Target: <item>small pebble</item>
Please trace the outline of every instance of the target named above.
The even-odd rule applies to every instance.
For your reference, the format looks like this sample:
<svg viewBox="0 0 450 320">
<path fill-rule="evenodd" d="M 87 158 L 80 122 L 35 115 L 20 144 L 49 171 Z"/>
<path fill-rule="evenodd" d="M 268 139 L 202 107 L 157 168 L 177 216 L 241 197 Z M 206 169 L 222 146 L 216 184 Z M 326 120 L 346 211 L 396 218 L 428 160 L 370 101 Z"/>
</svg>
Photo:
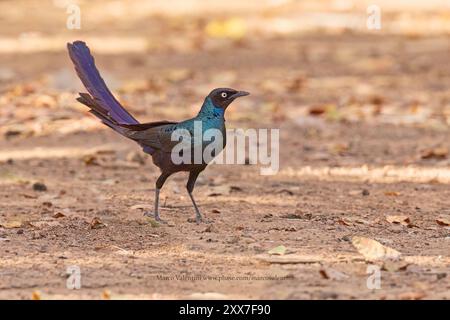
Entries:
<svg viewBox="0 0 450 320">
<path fill-rule="evenodd" d="M 43 191 L 47 191 L 47 186 L 44 184 L 40 182 L 37 182 L 33 184 L 33 190 L 43 192 Z"/>
</svg>

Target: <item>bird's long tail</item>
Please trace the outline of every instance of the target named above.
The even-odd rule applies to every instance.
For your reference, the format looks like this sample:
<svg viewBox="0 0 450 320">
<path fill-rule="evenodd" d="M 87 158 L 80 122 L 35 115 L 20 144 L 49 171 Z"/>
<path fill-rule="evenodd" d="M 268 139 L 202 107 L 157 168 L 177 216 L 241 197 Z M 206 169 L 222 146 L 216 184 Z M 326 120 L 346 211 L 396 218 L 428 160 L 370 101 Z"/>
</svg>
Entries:
<svg viewBox="0 0 450 320">
<path fill-rule="evenodd" d="M 90 112 L 100 119 L 104 123 L 119 133 L 124 134 L 124 129 L 119 124 L 133 125 L 139 123 L 132 115 L 125 110 L 112 94 L 101 77 L 95 65 L 94 59 L 85 43 L 81 41 L 76 41 L 67 44 L 69 55 L 75 67 L 75 69 L 80 79 L 89 93 L 80 93 L 80 96 L 77 100 L 90 108 Z"/>
</svg>

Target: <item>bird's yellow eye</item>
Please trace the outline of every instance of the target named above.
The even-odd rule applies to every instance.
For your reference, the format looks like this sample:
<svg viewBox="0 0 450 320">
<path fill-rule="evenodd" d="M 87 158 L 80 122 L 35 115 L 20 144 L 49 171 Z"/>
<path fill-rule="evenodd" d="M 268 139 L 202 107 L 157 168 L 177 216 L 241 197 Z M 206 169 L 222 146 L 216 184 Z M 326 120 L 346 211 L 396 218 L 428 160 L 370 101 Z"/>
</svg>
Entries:
<svg viewBox="0 0 450 320">
<path fill-rule="evenodd" d="M 221 94 L 222 98 L 226 98 L 227 97 L 227 93 L 226 92 L 222 92 Z"/>
</svg>

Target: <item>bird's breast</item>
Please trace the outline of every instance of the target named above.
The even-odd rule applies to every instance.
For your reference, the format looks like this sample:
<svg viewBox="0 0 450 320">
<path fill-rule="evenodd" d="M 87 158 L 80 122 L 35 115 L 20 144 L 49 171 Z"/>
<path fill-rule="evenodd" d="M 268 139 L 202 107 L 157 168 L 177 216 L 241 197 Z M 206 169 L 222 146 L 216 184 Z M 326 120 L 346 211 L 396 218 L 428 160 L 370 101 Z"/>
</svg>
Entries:
<svg viewBox="0 0 450 320">
<path fill-rule="evenodd" d="M 225 147 L 226 143 L 226 131 L 224 119 L 219 117 L 212 117 L 204 119 L 202 122 L 203 146 L 205 147 L 214 141 L 222 141 L 221 147 L 220 151 Z"/>
</svg>

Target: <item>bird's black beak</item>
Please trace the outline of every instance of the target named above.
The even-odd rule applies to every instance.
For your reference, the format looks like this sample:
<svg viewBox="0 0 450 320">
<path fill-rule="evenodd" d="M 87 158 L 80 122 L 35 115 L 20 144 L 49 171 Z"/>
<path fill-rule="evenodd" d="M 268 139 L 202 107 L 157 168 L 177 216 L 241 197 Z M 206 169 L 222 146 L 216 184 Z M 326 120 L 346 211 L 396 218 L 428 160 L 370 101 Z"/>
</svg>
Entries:
<svg viewBox="0 0 450 320">
<path fill-rule="evenodd" d="M 235 99 L 239 97 L 246 96 L 250 94 L 249 92 L 243 91 L 239 91 L 234 94 L 229 97 L 234 100 Z"/>
</svg>

